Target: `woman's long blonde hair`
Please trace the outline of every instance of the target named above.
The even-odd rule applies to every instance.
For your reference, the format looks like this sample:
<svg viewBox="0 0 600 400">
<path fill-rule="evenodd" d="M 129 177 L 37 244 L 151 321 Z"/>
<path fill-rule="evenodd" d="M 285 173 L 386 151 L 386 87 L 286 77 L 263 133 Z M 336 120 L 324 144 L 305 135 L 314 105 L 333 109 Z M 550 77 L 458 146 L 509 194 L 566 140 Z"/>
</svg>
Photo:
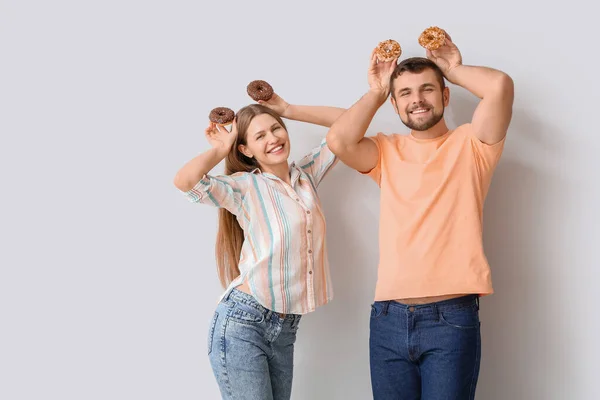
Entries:
<svg viewBox="0 0 600 400">
<path fill-rule="evenodd" d="M 224 208 L 219 208 L 219 224 L 215 250 L 218 273 L 221 284 L 226 287 L 236 278 L 240 275 L 239 263 L 244 236 L 244 232 L 238 222 L 236 216 Z M 230 175 L 239 172 L 251 172 L 255 169 L 260 167 L 255 158 L 250 158 L 241 153 L 239 145 L 247 145 L 247 130 L 254 117 L 263 114 L 270 114 L 285 130 L 286 127 L 280 116 L 275 111 L 259 104 L 251 104 L 239 110 L 235 116 L 238 135 L 235 143 L 225 160 L 225 174 Z"/>
</svg>

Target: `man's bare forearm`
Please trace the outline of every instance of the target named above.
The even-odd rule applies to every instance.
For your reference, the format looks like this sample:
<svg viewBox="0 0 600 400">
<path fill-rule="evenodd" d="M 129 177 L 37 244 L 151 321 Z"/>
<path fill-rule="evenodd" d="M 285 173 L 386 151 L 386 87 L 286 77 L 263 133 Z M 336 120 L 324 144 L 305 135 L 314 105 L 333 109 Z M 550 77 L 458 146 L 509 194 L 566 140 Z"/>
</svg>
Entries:
<svg viewBox="0 0 600 400">
<path fill-rule="evenodd" d="M 327 135 L 328 143 L 333 152 L 342 152 L 347 148 L 357 144 L 363 139 L 372 120 L 377 111 L 385 101 L 387 97 L 387 93 L 371 90 L 364 95 L 352 106 L 337 119 L 330 129 Z"/>
</svg>

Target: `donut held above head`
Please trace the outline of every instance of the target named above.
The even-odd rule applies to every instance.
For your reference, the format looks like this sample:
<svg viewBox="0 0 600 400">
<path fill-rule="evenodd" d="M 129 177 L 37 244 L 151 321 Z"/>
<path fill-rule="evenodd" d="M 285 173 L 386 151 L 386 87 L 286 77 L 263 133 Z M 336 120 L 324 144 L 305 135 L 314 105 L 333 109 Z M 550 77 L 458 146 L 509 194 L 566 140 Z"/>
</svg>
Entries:
<svg viewBox="0 0 600 400">
<path fill-rule="evenodd" d="M 444 30 L 436 26 L 432 26 L 424 30 L 421 34 L 418 39 L 419 44 L 426 49 L 432 51 L 438 49 L 445 44 L 446 35 Z"/>
<path fill-rule="evenodd" d="M 383 62 L 387 62 L 400 57 L 402 50 L 400 44 L 396 41 L 392 39 L 388 39 L 383 41 L 379 43 L 376 49 L 376 55 L 379 61 Z"/>
<path fill-rule="evenodd" d="M 254 80 L 248 84 L 247 88 L 247 92 L 250 97 L 254 100 L 258 102 L 259 101 L 266 101 L 270 100 L 274 92 L 272 86 L 264 80 Z"/>
<path fill-rule="evenodd" d="M 232 109 L 225 107 L 217 107 L 210 111 L 209 117 L 209 121 L 217 125 L 224 126 L 230 125 L 233 122 L 235 115 L 234 111 Z"/>
</svg>

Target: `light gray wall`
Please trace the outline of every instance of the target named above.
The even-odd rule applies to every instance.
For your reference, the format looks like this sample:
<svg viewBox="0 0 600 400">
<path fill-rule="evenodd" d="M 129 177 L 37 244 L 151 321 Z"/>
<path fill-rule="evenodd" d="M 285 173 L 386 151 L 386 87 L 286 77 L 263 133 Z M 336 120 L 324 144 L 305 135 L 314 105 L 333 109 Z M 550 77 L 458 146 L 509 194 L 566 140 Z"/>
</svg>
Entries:
<svg viewBox="0 0 600 400">
<path fill-rule="evenodd" d="M 416 41 L 421 30 L 433 24 L 447 29 L 462 52 L 464 63 L 494 67 L 508 72 L 517 84 L 514 116 L 504 154 L 493 181 L 485 211 L 485 245 L 492 267 L 496 294 L 482 300 L 483 357 L 478 399 L 599 399 L 597 361 L 599 357 L 597 304 L 599 169 L 597 38 L 590 9 L 583 0 L 549 6 L 547 2 L 358 2 L 261 2 L 137 1 L 0 1 L 0 159 L 2 179 L 0 278 L 0 396 L 3 400 L 40 399 L 219 399 L 206 354 L 208 323 L 220 292 L 213 255 L 217 211 L 188 203 L 171 184 L 177 168 L 208 146 L 202 134 L 211 108 L 222 105 L 237 109 L 249 102 L 244 86 L 253 79 L 266 79 L 291 103 L 350 106 L 368 89 L 366 74 L 371 49 L 382 39 L 399 40 L 406 56 L 425 54 Z M 336 296 L 332 303 L 304 319 L 298 335 L 294 399 L 369 399 L 368 323 L 376 276 L 379 193 L 375 184 L 340 164 L 322 185 L 321 193 L 328 221 L 328 237 Z M 446 115 L 451 126 L 468 121 L 476 105 L 475 97 L 454 86 Z M 293 122 L 289 124 L 295 159 L 317 144 L 326 129 Z M 377 114 L 368 132 L 406 132 L 388 102 Z"/>
</svg>

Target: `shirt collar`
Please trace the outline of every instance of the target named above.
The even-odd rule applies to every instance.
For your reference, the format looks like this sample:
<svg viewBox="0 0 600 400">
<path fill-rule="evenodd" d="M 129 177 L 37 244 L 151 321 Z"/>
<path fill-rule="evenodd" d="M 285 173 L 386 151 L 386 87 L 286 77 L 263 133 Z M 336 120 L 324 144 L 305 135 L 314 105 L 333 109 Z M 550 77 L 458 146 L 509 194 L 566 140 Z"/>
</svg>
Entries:
<svg viewBox="0 0 600 400">
<path fill-rule="evenodd" d="M 291 185 L 294 186 L 301 174 L 301 169 L 297 166 L 295 162 L 290 163 L 291 178 L 290 176 Z M 260 168 L 257 167 L 250 172 L 253 174 L 259 174 L 269 178 L 269 179 L 273 179 L 280 180 L 279 178 L 272 174 L 262 172 Z"/>
</svg>

